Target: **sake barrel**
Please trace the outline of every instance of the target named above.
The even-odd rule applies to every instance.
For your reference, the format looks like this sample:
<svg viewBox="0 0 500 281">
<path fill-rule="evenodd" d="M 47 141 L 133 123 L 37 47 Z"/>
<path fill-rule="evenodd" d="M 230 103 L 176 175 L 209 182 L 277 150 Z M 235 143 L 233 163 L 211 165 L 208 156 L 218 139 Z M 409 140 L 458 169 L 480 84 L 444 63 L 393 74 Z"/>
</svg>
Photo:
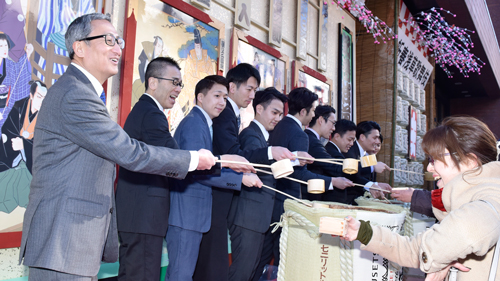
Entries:
<svg viewBox="0 0 500 281">
<path fill-rule="evenodd" d="M 280 262 L 278 272 L 278 281 L 294 281 L 313 280 L 336 281 L 346 280 L 355 281 L 378 280 L 399 280 L 401 273 L 401 267 L 390 262 L 379 255 L 360 250 L 360 245 L 359 241 L 349 242 L 341 240 L 337 237 L 319 233 L 319 222 L 321 217 L 330 217 L 343 218 L 349 215 L 359 219 L 368 220 L 372 223 L 386 227 L 399 233 L 405 220 L 405 211 L 399 213 L 374 207 L 370 208 L 327 202 L 321 202 L 321 204 L 328 204 L 328 209 L 321 205 L 317 208 L 312 208 L 291 200 L 285 200 L 284 205 L 285 212 L 279 224 L 282 228 L 280 239 Z"/>
</svg>

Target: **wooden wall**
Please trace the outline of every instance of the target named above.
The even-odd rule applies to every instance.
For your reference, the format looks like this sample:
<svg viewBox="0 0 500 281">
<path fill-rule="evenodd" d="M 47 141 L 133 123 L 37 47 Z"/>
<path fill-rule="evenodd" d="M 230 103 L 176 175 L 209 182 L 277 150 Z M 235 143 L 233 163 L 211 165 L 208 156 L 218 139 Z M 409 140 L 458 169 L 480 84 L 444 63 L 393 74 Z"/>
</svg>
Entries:
<svg viewBox="0 0 500 281">
<path fill-rule="evenodd" d="M 393 103 L 393 96 L 395 88 L 394 73 L 394 41 L 390 41 L 386 43 L 374 44 L 374 39 L 372 34 L 366 32 L 366 28 L 357 21 L 356 26 L 357 36 L 356 49 L 356 100 L 357 122 L 372 120 L 377 122 L 381 127 L 384 140 L 381 150 L 377 156 L 378 160 L 391 166 L 392 137 Z M 366 0 L 366 7 L 382 20 L 386 22 L 388 26 L 394 26 L 396 1 L 392 0 Z M 386 172 L 377 176 L 377 181 L 389 183 L 390 174 Z"/>
</svg>

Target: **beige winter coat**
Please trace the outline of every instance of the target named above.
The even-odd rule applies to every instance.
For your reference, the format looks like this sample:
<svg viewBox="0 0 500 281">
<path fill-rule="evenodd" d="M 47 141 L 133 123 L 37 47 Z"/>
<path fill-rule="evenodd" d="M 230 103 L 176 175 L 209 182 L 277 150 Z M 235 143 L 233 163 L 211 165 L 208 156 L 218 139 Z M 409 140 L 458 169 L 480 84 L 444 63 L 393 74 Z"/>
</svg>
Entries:
<svg viewBox="0 0 500 281">
<path fill-rule="evenodd" d="M 471 272 L 458 272 L 458 281 L 479 281 L 488 280 L 494 249 L 500 235 L 500 162 L 493 162 L 484 165 L 480 174 L 476 172 L 471 174 L 463 173 L 455 177 L 444 188 L 442 195 L 443 203 L 447 213 L 434 208 L 433 211 L 440 223 L 419 234 L 415 237 L 409 238 L 392 233 L 389 229 L 373 225 L 373 236 L 369 244 L 361 248 L 376 253 L 403 266 L 418 268 L 427 273 L 439 271 L 452 262 L 458 260 L 471 269 Z M 495 280 L 500 280 L 500 268 L 498 268 Z M 491 203 L 496 211 L 488 204 L 483 201 Z"/>
</svg>

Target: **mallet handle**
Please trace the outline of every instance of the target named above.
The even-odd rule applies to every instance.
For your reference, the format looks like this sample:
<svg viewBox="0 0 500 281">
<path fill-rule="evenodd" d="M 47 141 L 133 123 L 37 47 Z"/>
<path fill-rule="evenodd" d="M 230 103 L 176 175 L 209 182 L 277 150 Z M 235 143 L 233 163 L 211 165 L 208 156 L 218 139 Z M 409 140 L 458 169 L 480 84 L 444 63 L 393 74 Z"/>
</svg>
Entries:
<svg viewBox="0 0 500 281">
<path fill-rule="evenodd" d="M 262 186 L 274 191 L 282 194 L 292 199 L 305 205 L 309 207 L 312 207 L 312 205 L 302 200 L 290 195 L 286 193 L 271 187 L 263 184 Z"/>
</svg>

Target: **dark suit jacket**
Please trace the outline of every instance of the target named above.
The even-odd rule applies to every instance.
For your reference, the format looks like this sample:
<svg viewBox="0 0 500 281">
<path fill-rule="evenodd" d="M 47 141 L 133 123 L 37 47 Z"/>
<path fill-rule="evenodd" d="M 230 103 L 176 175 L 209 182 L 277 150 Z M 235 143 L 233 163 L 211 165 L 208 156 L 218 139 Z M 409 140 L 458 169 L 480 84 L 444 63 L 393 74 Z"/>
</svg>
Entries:
<svg viewBox="0 0 500 281">
<path fill-rule="evenodd" d="M 321 162 L 316 162 L 307 165 L 307 169 L 314 173 L 331 177 L 343 177 L 342 165 L 333 164 Z M 319 159 L 332 158 L 315 134 L 310 130 L 307 129 L 303 131 L 308 135 L 309 141 L 309 146 L 308 153 L 315 158 Z M 328 190 L 328 186 L 325 186 L 325 193 L 321 194 L 310 194 L 309 197 L 314 200 L 325 201 L 338 202 L 342 202 L 342 199 L 345 192 L 339 189 L 334 186 L 334 190 Z"/>
<path fill-rule="evenodd" d="M 103 102 L 87 77 L 74 66 L 70 65 L 67 70 L 48 91 L 38 115 L 33 146 L 33 165 L 29 201 L 23 221 L 23 233 L 20 252 L 20 263 L 24 256 L 24 265 L 45 268 L 67 273 L 86 276 L 96 276 L 102 261 L 115 262 L 118 257 L 118 240 L 116 228 L 116 220 L 114 188 L 115 164 L 130 170 L 179 178 L 184 178 L 188 171 L 190 156 L 188 151 L 173 150 L 168 148 L 150 146 L 129 137 L 118 124 L 111 119 Z"/>
<path fill-rule="evenodd" d="M 238 138 L 239 130 L 235 113 L 229 101 L 228 101 L 225 108 L 218 117 L 213 119 L 213 149 L 215 155 L 232 154 L 236 154 L 245 157 L 249 162 L 256 163 L 268 163 L 267 147 L 254 150 L 242 150 Z"/>
<path fill-rule="evenodd" d="M 269 229 L 275 196 L 275 192 L 264 187 L 260 188 L 250 187 L 243 186 L 238 196 L 234 196 L 229 214 L 230 218 L 229 220 L 234 224 L 257 232 L 264 233 Z M 259 127 L 256 123 L 250 122 L 249 126 L 242 131 L 239 136 L 239 141 L 243 150 L 254 150 L 268 147 L 266 140 Z M 264 184 L 272 187 L 276 187 L 276 181 L 272 175 L 261 173 L 257 173 L 259 177 Z"/>
<path fill-rule="evenodd" d="M 212 212 L 212 187 L 214 187 L 231 190 L 240 190 L 242 179 L 242 173 L 237 173 L 224 167 L 219 175 L 198 175 L 190 173 L 185 179 L 180 181 L 172 180 L 174 183 L 171 189 L 171 209 L 169 223 L 175 226 L 194 231 L 202 232 L 206 232 L 210 229 Z M 205 149 L 212 150 L 212 142 L 208 125 L 205 117 L 199 108 L 194 107 L 191 111 L 180 123 L 175 132 L 174 138 L 179 144 L 181 149 L 194 150 Z"/>
<path fill-rule="evenodd" d="M 349 158 L 358 159 L 358 161 L 361 157 L 359 148 L 357 142 L 355 142 L 353 146 L 350 148 L 348 152 L 343 155 L 347 158 Z M 372 171 L 371 173 L 371 168 L 369 167 L 362 168 L 360 163 L 359 162 L 358 170 L 358 174 L 362 177 L 366 179 L 368 181 L 366 182 L 371 181 L 371 177 Z"/>
<path fill-rule="evenodd" d="M 362 168 L 360 162 L 358 165 L 358 173 L 350 176 L 349 177 L 353 182 L 365 185 L 368 182 L 373 180 L 372 177 L 371 167 Z M 361 158 L 360 151 L 358 145 L 356 141 L 346 154 L 343 155 L 347 158 L 359 159 Z M 356 198 L 363 195 L 366 190 L 362 187 L 357 186 L 353 187 L 349 187 L 354 191 L 352 196 L 356 196 L 352 199 L 352 204 L 356 204 L 354 202 L 354 198 Z"/>
<path fill-rule="evenodd" d="M 120 166 L 116 195 L 117 223 L 118 231 L 146 234 L 161 236 L 165 236 L 168 225 L 169 203 L 169 178 L 164 176 L 133 172 Z M 169 132 L 169 124 L 164 114 L 158 107 L 152 98 L 146 95 L 142 95 L 129 114 L 125 123 L 124 129 L 131 137 L 151 145 L 178 149 L 178 145 Z"/>
<path fill-rule="evenodd" d="M 287 148 L 291 151 L 308 151 L 309 143 L 308 137 L 301 127 L 296 121 L 289 117 L 286 117 L 277 124 L 270 137 L 270 145 L 281 146 Z M 278 189 L 298 198 L 308 198 L 307 187 L 303 186 L 301 190 L 301 184 L 296 182 L 285 179 L 277 179 L 277 186 Z M 310 179 L 323 179 L 325 182 L 325 189 L 328 189 L 331 182 L 331 178 L 326 176 L 315 174 L 308 170 L 306 166 L 294 166 L 294 172 L 289 176 L 301 180 L 306 181 Z M 274 210 L 273 219 L 277 219 L 284 211 L 283 206 L 284 200 L 289 198 L 277 193 Z"/>
<path fill-rule="evenodd" d="M 324 202 L 325 201 L 339 202 L 346 204 L 355 204 L 354 199 L 365 193 L 362 187 L 354 186 L 353 187 L 349 187 L 343 190 L 334 189 L 333 192 L 325 192 Z M 333 158 L 345 158 L 344 154 L 343 154 L 333 143 L 329 142 L 324 146 L 329 155 Z M 362 177 L 357 173 L 352 175 L 344 173 L 343 172 L 341 176 L 347 178 L 356 183 L 363 184 L 367 184 L 368 180 Z"/>
<path fill-rule="evenodd" d="M 307 165 L 307 169 L 315 173 L 324 175 L 332 177 L 342 177 L 342 165 L 333 164 L 321 162 L 314 162 Z M 311 130 L 307 129 L 303 131 L 307 134 L 309 142 L 308 153 L 315 158 L 321 159 L 332 158 L 328 153 L 324 147 L 321 142 Z"/>
<path fill-rule="evenodd" d="M 239 130 L 236 115 L 229 101 L 228 101 L 225 108 L 219 116 L 213 119 L 213 151 L 215 155 L 232 154 L 236 154 L 245 157 L 249 162 L 256 163 L 268 163 L 268 159 L 267 148 L 261 148 L 254 150 L 242 150 L 238 138 Z M 222 220 L 227 220 L 233 195 L 233 191 L 214 188 L 213 191 L 213 208 L 216 215 L 214 218 Z"/>
</svg>

